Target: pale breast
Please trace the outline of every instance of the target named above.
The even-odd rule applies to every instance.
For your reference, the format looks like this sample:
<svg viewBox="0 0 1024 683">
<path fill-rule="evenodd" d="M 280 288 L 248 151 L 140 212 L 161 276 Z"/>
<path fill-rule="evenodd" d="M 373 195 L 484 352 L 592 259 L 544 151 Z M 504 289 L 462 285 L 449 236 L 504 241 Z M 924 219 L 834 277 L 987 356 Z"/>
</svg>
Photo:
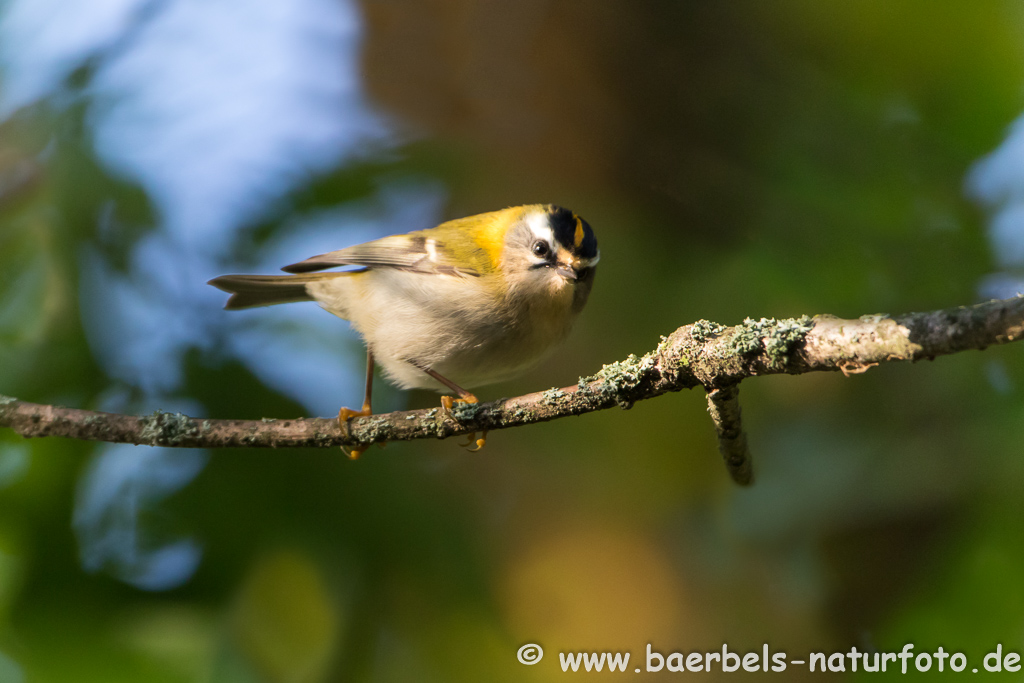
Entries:
<svg viewBox="0 0 1024 683">
<path fill-rule="evenodd" d="M 531 297 L 510 306 L 502 299 L 495 282 L 484 277 L 469 277 L 426 274 L 385 268 L 370 270 L 318 284 L 309 292 L 326 309 L 349 320 L 361 335 L 386 375 L 401 388 L 425 388 L 447 391 L 444 387 L 423 372 L 421 368 L 428 367 L 467 389 L 511 378 L 537 362 L 568 333 L 574 315 L 570 313 L 572 295 L 552 297 Z"/>
</svg>

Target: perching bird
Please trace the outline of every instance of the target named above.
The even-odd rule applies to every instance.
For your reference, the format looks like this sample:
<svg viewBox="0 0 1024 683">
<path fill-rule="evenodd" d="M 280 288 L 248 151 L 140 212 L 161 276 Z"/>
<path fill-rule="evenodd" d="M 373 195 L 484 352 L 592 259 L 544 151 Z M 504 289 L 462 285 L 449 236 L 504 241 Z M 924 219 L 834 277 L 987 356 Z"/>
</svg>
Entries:
<svg viewBox="0 0 1024 683">
<path fill-rule="evenodd" d="M 231 294 L 226 310 L 314 300 L 328 311 L 350 322 L 366 343 L 368 354 L 365 400 L 361 410 L 340 409 L 339 422 L 370 414 L 374 361 L 382 367 L 385 376 L 400 387 L 454 391 L 457 401 L 475 403 L 478 399 L 462 387 L 476 387 L 509 379 L 541 360 L 554 345 L 565 338 L 589 296 L 599 255 L 596 239 L 588 223 L 569 210 L 552 205 L 526 205 L 454 220 L 430 229 L 391 236 L 313 257 L 282 269 L 292 275 L 224 275 L 208 283 Z M 317 273 L 338 266 L 359 266 L 353 270 Z M 444 395 L 441 403 L 450 411 L 453 398 Z M 486 432 L 477 442 L 477 450 L 485 444 Z"/>
</svg>

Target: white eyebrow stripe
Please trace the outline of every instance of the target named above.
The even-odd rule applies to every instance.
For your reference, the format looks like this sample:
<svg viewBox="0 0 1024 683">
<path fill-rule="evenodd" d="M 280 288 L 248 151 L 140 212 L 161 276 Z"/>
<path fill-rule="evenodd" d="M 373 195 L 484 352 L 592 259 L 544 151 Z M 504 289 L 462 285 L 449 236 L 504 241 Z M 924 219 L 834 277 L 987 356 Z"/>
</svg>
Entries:
<svg viewBox="0 0 1024 683">
<path fill-rule="evenodd" d="M 554 246 L 554 234 L 547 216 L 546 212 L 535 212 L 526 217 L 526 222 L 536 239 L 547 241 L 550 245 Z"/>
</svg>

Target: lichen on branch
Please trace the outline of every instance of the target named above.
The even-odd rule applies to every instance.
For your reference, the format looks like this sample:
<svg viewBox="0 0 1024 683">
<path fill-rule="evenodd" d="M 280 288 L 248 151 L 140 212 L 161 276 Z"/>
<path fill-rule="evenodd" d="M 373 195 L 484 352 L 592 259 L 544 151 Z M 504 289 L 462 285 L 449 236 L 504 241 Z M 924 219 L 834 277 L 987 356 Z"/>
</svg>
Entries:
<svg viewBox="0 0 1024 683">
<path fill-rule="evenodd" d="M 738 385 L 743 380 L 762 375 L 833 371 L 856 374 L 882 363 L 918 360 L 1017 341 L 1024 337 L 1024 297 L 901 316 L 871 315 L 852 320 L 826 315 L 788 319 L 749 319 L 733 327 L 702 320 L 676 329 L 648 353 L 611 363 L 571 386 L 480 404 L 458 404 L 452 413 L 436 408 L 353 418 L 343 430 L 333 418 L 265 419 L 257 421 L 202 419 L 162 412 L 139 417 L 36 404 L 0 395 L 0 424 L 25 437 L 59 436 L 78 439 L 172 447 L 358 447 L 377 442 L 447 437 L 482 431 L 504 429 L 615 407 L 628 408 L 638 401 L 701 385 L 710 392 Z M 746 449 L 745 436 L 732 430 L 732 441 Z M 721 403 L 720 408 L 735 408 L 738 421 L 738 404 Z"/>
</svg>

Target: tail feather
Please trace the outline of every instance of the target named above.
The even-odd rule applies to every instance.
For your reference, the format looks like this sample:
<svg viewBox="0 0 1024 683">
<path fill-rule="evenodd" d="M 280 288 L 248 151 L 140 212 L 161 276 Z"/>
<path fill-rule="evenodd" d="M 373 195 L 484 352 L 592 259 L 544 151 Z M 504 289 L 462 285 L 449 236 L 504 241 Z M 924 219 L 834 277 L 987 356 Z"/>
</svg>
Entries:
<svg viewBox="0 0 1024 683">
<path fill-rule="evenodd" d="M 314 301 L 307 291 L 306 285 L 311 282 L 346 276 L 345 272 L 306 274 L 304 275 L 225 275 L 209 280 L 209 284 L 232 295 L 225 305 L 225 309 L 230 310 L 297 302 Z"/>
</svg>

